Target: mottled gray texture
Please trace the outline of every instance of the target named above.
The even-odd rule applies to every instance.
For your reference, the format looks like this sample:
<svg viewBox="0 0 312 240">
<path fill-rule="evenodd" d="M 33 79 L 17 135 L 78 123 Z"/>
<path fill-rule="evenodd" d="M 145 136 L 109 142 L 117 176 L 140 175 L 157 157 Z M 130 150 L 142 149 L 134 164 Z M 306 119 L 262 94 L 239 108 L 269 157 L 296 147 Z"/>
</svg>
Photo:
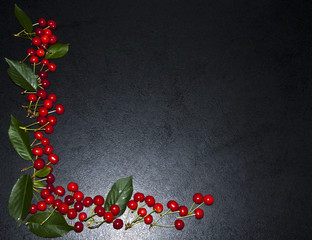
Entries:
<svg viewBox="0 0 312 240">
<path fill-rule="evenodd" d="M 106 225 L 97 230 L 87 230 L 80 234 L 71 233 L 62 239 L 308 239 L 311 234 L 311 109 L 311 52 L 312 46 L 311 29 L 312 3 L 307 1 L 274 1 L 268 0 L 246 1 L 57 1 L 51 2 L 29 1 L 18 3 L 34 20 L 38 17 L 54 18 L 59 26 L 56 33 L 60 42 L 71 44 L 69 55 L 56 61 L 57 71 L 49 76 L 51 83 L 50 92 L 56 93 L 60 103 L 64 104 L 66 113 L 58 118 L 59 122 L 50 140 L 61 159 L 55 168 L 56 184 L 66 185 L 70 181 L 76 181 L 87 195 L 106 194 L 113 182 L 122 177 L 134 175 L 134 190 L 154 195 L 157 201 L 165 203 L 172 198 L 188 206 L 192 204 L 192 195 L 196 192 L 215 195 L 215 205 L 204 208 L 205 216 L 203 220 L 188 219 L 183 231 L 153 228 L 150 233 L 147 227 L 142 225 L 126 231 L 117 231 Z M 9 194 L 14 183 L 20 175 L 19 169 L 29 165 L 19 158 L 10 145 L 7 136 L 10 113 L 22 120 L 25 114 L 19 107 L 25 100 L 19 93 L 19 88 L 12 84 L 6 74 L 6 63 L 1 61 L 1 165 L 1 198 L 0 239 L 37 239 L 23 226 L 19 229 L 8 214 L 7 205 Z M 4 1 L 0 10 L 1 26 L 1 58 L 22 59 L 28 44 L 20 39 L 14 39 L 10 35 L 20 30 L 13 14 L 13 1 Z"/>
</svg>

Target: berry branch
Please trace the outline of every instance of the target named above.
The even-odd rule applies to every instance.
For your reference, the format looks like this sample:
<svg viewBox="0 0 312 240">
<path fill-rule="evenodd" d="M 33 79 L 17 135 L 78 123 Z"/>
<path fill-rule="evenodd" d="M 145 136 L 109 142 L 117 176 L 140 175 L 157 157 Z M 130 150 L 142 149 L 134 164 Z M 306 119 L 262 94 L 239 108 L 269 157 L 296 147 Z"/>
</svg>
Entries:
<svg viewBox="0 0 312 240">
<path fill-rule="evenodd" d="M 9 200 L 9 215 L 19 224 L 24 223 L 31 232 L 41 237 L 53 238 L 62 236 L 71 231 L 82 232 L 85 226 L 90 229 L 100 228 L 104 224 L 111 224 L 115 230 L 123 227 L 127 230 L 141 223 L 149 225 L 149 229 L 156 227 L 176 228 L 181 231 L 184 227 L 184 218 L 194 217 L 199 220 L 204 217 L 204 211 L 200 208 L 203 204 L 210 205 L 215 201 L 211 195 L 194 194 L 193 203 L 189 209 L 185 206 L 181 206 L 174 200 L 168 201 L 165 212 L 163 204 L 157 202 L 153 196 L 138 192 L 133 195 L 132 176 L 117 180 L 112 186 L 105 199 L 102 195 L 97 195 L 92 198 L 79 191 L 79 184 L 72 182 L 68 183 L 67 188 L 68 194 L 63 186 L 54 186 L 55 178 L 54 167 L 60 160 L 50 141 L 49 135 L 53 133 L 54 129 L 58 122 L 58 117 L 64 114 L 66 108 L 61 104 L 57 104 L 57 95 L 47 92 L 51 84 L 47 75 L 56 71 L 56 65 L 50 60 L 62 57 L 69 51 L 69 44 L 58 43 L 58 39 L 54 33 L 57 27 L 54 20 L 47 21 L 43 18 L 39 18 L 37 23 L 33 24 L 24 11 L 15 4 L 15 14 L 23 29 L 12 36 L 30 40 L 33 47 L 26 50 L 26 56 L 19 61 L 5 59 L 9 66 L 8 72 L 9 76 L 14 83 L 23 89 L 21 94 L 26 95 L 27 105 L 21 105 L 26 111 L 26 118 L 36 120 L 26 126 L 20 121 L 11 115 L 11 122 L 8 133 L 11 144 L 16 151 L 24 160 L 32 162 L 31 166 L 25 167 L 20 171 L 24 173 L 31 171 L 31 174 L 24 174 L 18 179 L 11 192 Z M 159 224 L 163 218 L 169 215 L 176 215 L 173 225 L 165 225 Z M 120 217 L 127 211 L 125 223 Z M 29 59 L 30 66 L 25 63 Z"/>
</svg>

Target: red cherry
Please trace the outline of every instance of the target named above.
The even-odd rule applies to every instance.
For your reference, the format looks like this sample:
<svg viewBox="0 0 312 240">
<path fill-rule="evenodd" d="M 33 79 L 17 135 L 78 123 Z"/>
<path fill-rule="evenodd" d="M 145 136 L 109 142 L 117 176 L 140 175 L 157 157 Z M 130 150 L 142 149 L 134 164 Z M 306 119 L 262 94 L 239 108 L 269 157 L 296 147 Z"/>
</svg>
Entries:
<svg viewBox="0 0 312 240">
<path fill-rule="evenodd" d="M 118 229 L 117 230 L 122 228 L 123 227 L 123 223 L 122 219 L 116 219 L 113 223 L 113 225 L 114 229 Z"/>
<path fill-rule="evenodd" d="M 53 102 L 49 99 L 44 100 L 44 104 L 43 102 L 45 108 L 50 109 L 53 107 Z"/>
<path fill-rule="evenodd" d="M 48 26 L 51 26 L 49 27 L 53 30 L 56 29 L 57 26 L 54 20 L 50 20 L 47 22 Z"/>
<path fill-rule="evenodd" d="M 52 72 L 54 72 L 56 69 L 56 65 L 55 64 L 50 62 L 47 66 L 48 66 L 48 69 Z"/>
<path fill-rule="evenodd" d="M 36 64 L 40 61 L 39 60 L 37 56 L 31 56 L 30 59 L 30 63 L 35 64 Z"/>
<path fill-rule="evenodd" d="M 42 156 L 43 154 L 43 149 L 39 147 L 34 147 L 32 150 L 32 154 L 36 156 Z"/>
<path fill-rule="evenodd" d="M 48 99 L 52 101 L 53 103 L 56 102 L 57 98 L 58 97 L 54 94 L 49 94 Z"/>
<path fill-rule="evenodd" d="M 87 217 L 87 214 L 85 212 L 81 212 L 83 213 L 80 213 L 78 217 L 80 221 L 84 221 Z"/>
<path fill-rule="evenodd" d="M 46 203 L 43 201 L 41 201 L 37 203 L 37 209 L 41 211 L 44 211 L 46 208 Z"/>
<path fill-rule="evenodd" d="M 67 217 L 70 219 L 73 219 L 77 217 L 77 213 L 75 209 L 69 209 L 67 213 Z"/>
<path fill-rule="evenodd" d="M 30 212 L 31 214 L 35 214 L 37 211 L 37 206 L 35 204 L 31 204 Z"/>
<path fill-rule="evenodd" d="M 194 193 L 193 200 L 196 204 L 199 204 L 203 202 L 203 198 L 204 199 L 202 194 L 200 193 L 196 193 L 195 195 Z"/>
<path fill-rule="evenodd" d="M 51 124 L 47 124 L 49 125 L 45 126 L 45 131 L 47 134 L 51 134 L 54 130 L 53 126 Z"/>
<path fill-rule="evenodd" d="M 120 207 L 118 205 L 114 204 L 110 206 L 110 211 L 114 214 L 112 215 L 117 216 L 120 212 Z"/>
<path fill-rule="evenodd" d="M 61 207 L 59 206 L 63 203 L 62 200 L 59 199 L 55 199 L 53 203 L 53 208 L 56 208 Z"/>
<path fill-rule="evenodd" d="M 37 91 L 37 96 L 44 100 L 45 99 L 47 98 L 47 94 L 45 90 L 41 89 L 40 89 L 38 90 Z"/>
<path fill-rule="evenodd" d="M 53 204 L 55 198 L 53 197 L 55 196 L 51 194 L 46 198 L 45 199 L 46 204 L 49 204 L 47 205 Z"/>
<path fill-rule="evenodd" d="M 47 121 L 53 126 L 55 126 L 57 124 L 57 120 L 55 116 L 51 115 L 47 117 Z"/>
<path fill-rule="evenodd" d="M 30 94 L 27 96 L 27 100 L 30 102 L 36 102 L 37 100 L 37 96 L 34 94 Z"/>
<path fill-rule="evenodd" d="M 57 210 L 62 214 L 66 214 L 68 212 L 69 208 L 68 204 L 64 203 L 61 203 L 60 206 L 57 207 Z"/>
<path fill-rule="evenodd" d="M 207 195 L 204 197 L 204 201 L 206 205 L 212 205 L 214 201 L 214 200 L 213 196 L 209 195 Z"/>
<path fill-rule="evenodd" d="M 48 109 L 45 107 L 40 107 L 38 111 L 40 116 L 44 117 L 48 115 Z"/>
<path fill-rule="evenodd" d="M 93 202 L 95 205 L 100 206 L 104 204 L 104 198 L 102 196 L 98 195 L 94 197 Z"/>
<path fill-rule="evenodd" d="M 74 204 L 75 200 L 73 196 L 69 195 L 68 195 L 64 198 L 64 202 L 70 206 L 70 205 Z"/>
<path fill-rule="evenodd" d="M 46 79 L 42 79 L 41 82 L 43 88 L 48 88 L 50 85 L 50 81 Z"/>
<path fill-rule="evenodd" d="M 156 213 L 161 213 L 163 210 L 163 205 L 159 203 L 157 203 L 153 206 L 153 210 L 154 209 Z"/>
<path fill-rule="evenodd" d="M 56 164 L 58 163 L 59 159 L 59 157 L 55 154 L 50 154 L 48 157 L 48 159 L 51 163 L 55 165 Z"/>
<path fill-rule="evenodd" d="M 38 131 L 37 131 L 34 133 L 34 137 L 39 140 L 41 140 L 43 137 L 44 136 L 42 132 Z"/>
<path fill-rule="evenodd" d="M 148 215 L 144 218 L 144 222 L 147 224 L 151 224 L 153 221 L 153 216 L 152 215 Z"/>
<path fill-rule="evenodd" d="M 43 199 L 44 197 L 44 199 L 50 195 L 50 191 L 48 189 L 44 189 L 42 190 L 41 190 L 40 194 Z"/>
<path fill-rule="evenodd" d="M 137 203 L 136 201 L 132 200 L 130 200 L 127 205 L 129 209 L 133 210 L 137 209 L 138 204 Z"/>
<path fill-rule="evenodd" d="M 138 192 L 135 194 L 134 195 L 134 200 L 137 202 L 143 202 L 144 200 L 144 195 L 142 193 Z"/>
<path fill-rule="evenodd" d="M 155 200 L 153 196 L 146 196 L 145 198 L 145 202 L 149 207 L 153 207 L 155 203 Z"/>
<path fill-rule="evenodd" d="M 199 208 L 197 208 L 196 210 L 195 208 L 194 214 L 195 212 L 195 217 L 196 219 L 200 219 L 203 218 L 204 214 L 203 210 Z"/>
<path fill-rule="evenodd" d="M 48 155 L 52 154 L 54 150 L 52 146 L 51 145 L 47 145 L 46 147 L 45 145 L 44 152 L 47 156 Z"/>
<path fill-rule="evenodd" d="M 96 206 L 94 211 L 96 212 L 99 217 L 100 217 L 104 216 L 105 212 L 105 211 L 104 207 L 100 206 Z"/>
<path fill-rule="evenodd" d="M 39 27 L 35 29 L 35 32 L 37 36 L 40 36 L 44 34 L 44 30 L 41 28 Z"/>
<path fill-rule="evenodd" d="M 54 183 L 55 179 L 55 176 L 51 173 L 49 173 L 46 178 L 47 178 L 46 182 L 49 184 L 50 184 Z M 53 190 L 54 192 L 54 187 Z"/>
<path fill-rule="evenodd" d="M 83 205 L 86 207 L 88 207 L 92 205 L 93 203 L 93 199 L 90 197 L 85 197 L 83 200 Z"/>
<path fill-rule="evenodd" d="M 41 139 L 41 143 L 44 147 L 45 146 L 49 145 L 50 142 L 48 138 L 44 137 Z"/>
<path fill-rule="evenodd" d="M 73 196 L 74 196 L 74 198 L 78 201 L 82 201 L 84 197 L 84 194 L 82 192 L 78 191 L 76 191 Z"/>
<path fill-rule="evenodd" d="M 28 48 L 26 52 L 28 56 L 34 56 L 36 53 L 36 51 L 32 48 Z"/>
<path fill-rule="evenodd" d="M 45 19 L 43 18 L 39 18 L 38 21 L 40 27 L 45 27 L 47 23 Z"/>
<path fill-rule="evenodd" d="M 83 231 L 83 224 L 80 222 L 76 222 L 74 225 L 75 229 L 73 230 L 78 233 L 79 233 Z"/>
<path fill-rule="evenodd" d="M 82 211 L 84 207 L 83 203 L 79 201 L 77 201 L 74 205 L 74 209 L 78 212 Z"/>
<path fill-rule="evenodd" d="M 37 36 L 32 39 L 32 44 L 35 46 L 39 46 L 41 43 L 41 39 Z"/>
<path fill-rule="evenodd" d="M 48 59 L 42 59 L 41 62 L 42 65 L 48 65 L 49 61 Z"/>
<path fill-rule="evenodd" d="M 39 71 L 38 73 L 38 77 L 40 77 L 42 79 L 46 79 L 48 76 L 47 72 L 45 71 Z"/>
<path fill-rule="evenodd" d="M 179 206 L 177 202 L 173 200 L 171 200 L 167 203 L 167 207 L 173 211 L 173 212 L 178 210 L 179 208 Z"/>
<path fill-rule="evenodd" d="M 139 208 L 138 211 L 138 215 L 142 216 L 140 217 L 145 217 L 147 213 L 147 210 L 144 208 Z"/>
<path fill-rule="evenodd" d="M 57 41 L 57 37 L 56 36 L 52 34 L 51 36 L 50 34 L 50 39 L 49 43 L 52 45 L 56 43 Z"/>
<path fill-rule="evenodd" d="M 45 35 L 42 35 L 40 38 L 42 43 L 49 43 L 50 39 L 49 36 Z"/>
<path fill-rule="evenodd" d="M 36 50 L 36 53 L 38 57 L 43 57 L 45 55 L 45 51 L 43 49 L 40 49 Z"/>
<path fill-rule="evenodd" d="M 34 163 L 34 167 L 36 170 L 40 170 L 40 169 L 44 168 L 45 164 L 45 161 L 41 158 L 39 158 L 35 160 Z"/>
<path fill-rule="evenodd" d="M 78 191 L 78 187 L 79 188 L 77 183 L 71 182 L 67 185 L 68 192 L 69 191 L 74 192 Z"/>
<path fill-rule="evenodd" d="M 44 34 L 48 36 L 49 36 L 53 33 L 52 32 L 51 30 L 47 28 L 47 29 L 44 30 Z"/>
<path fill-rule="evenodd" d="M 109 223 L 113 222 L 114 218 L 114 215 L 110 212 L 105 212 L 104 215 L 104 221 L 105 219 L 107 223 Z"/>
<path fill-rule="evenodd" d="M 54 192 L 55 194 L 60 196 L 64 196 L 65 192 L 65 189 L 63 187 L 59 186 L 58 186 L 54 188 Z"/>
<path fill-rule="evenodd" d="M 184 227 L 184 222 L 182 220 L 178 219 L 175 221 L 175 226 L 177 230 L 182 230 Z"/>
<path fill-rule="evenodd" d="M 47 119 L 45 117 L 39 116 L 37 119 L 37 121 L 41 127 L 42 126 L 45 125 L 47 123 Z"/>
<path fill-rule="evenodd" d="M 59 115 L 63 114 L 65 110 L 64 111 L 64 106 L 60 104 L 57 104 L 55 107 L 56 113 Z"/>
<path fill-rule="evenodd" d="M 182 216 L 186 216 L 188 213 L 188 208 L 185 206 L 180 206 L 179 209 L 179 215 Z"/>
<path fill-rule="evenodd" d="M 49 182 L 46 186 L 46 190 L 47 188 L 51 193 L 54 192 L 54 185 L 50 183 Z"/>
</svg>

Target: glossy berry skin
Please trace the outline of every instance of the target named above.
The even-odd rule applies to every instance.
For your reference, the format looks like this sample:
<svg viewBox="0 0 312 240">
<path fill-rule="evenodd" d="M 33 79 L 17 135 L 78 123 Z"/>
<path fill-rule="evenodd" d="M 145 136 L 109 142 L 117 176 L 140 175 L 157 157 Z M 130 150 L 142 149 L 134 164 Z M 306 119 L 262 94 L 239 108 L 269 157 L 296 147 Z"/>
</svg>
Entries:
<svg viewBox="0 0 312 240">
<path fill-rule="evenodd" d="M 200 193 L 196 193 L 195 195 L 194 193 L 193 200 L 196 204 L 198 204 L 202 203 L 204 198 L 202 194 Z"/>
<path fill-rule="evenodd" d="M 144 194 L 143 194 L 139 192 L 138 192 L 134 194 L 134 201 L 139 202 L 143 202 L 144 200 Z"/>
<path fill-rule="evenodd" d="M 45 125 L 47 123 L 47 119 L 45 117 L 39 116 L 37 119 L 37 121 L 41 127 L 42 126 Z"/>
<path fill-rule="evenodd" d="M 44 100 L 45 99 L 47 98 L 47 92 L 44 90 L 42 89 L 37 90 L 37 93 L 36 93 L 38 97 L 39 97 Z"/>
<path fill-rule="evenodd" d="M 103 217 L 105 213 L 105 211 L 104 207 L 100 206 L 96 206 L 94 210 L 99 217 Z"/>
<path fill-rule="evenodd" d="M 60 206 L 57 207 L 57 210 L 62 214 L 66 214 L 68 212 L 69 208 L 68 204 L 64 203 L 61 203 Z"/>
<path fill-rule="evenodd" d="M 65 189 L 63 187 L 59 186 L 57 186 L 56 188 L 55 186 L 54 192 L 55 194 L 60 196 L 64 196 L 65 192 Z"/>
<path fill-rule="evenodd" d="M 58 115 L 59 115 L 63 114 L 65 110 L 63 105 L 59 104 L 58 103 L 55 107 L 55 110 Z"/>
<path fill-rule="evenodd" d="M 74 225 L 75 229 L 73 230 L 78 233 L 79 233 L 83 231 L 83 226 L 84 228 L 83 223 L 79 222 L 76 222 Z"/>
<path fill-rule="evenodd" d="M 83 205 L 86 207 L 88 207 L 92 205 L 93 203 L 93 199 L 90 197 L 85 197 L 83 200 Z"/>
<path fill-rule="evenodd" d="M 68 195 L 64 198 L 64 202 L 68 204 L 69 206 L 73 204 L 74 204 L 75 199 L 74 198 L 73 196 L 69 195 Z"/>
<path fill-rule="evenodd" d="M 113 214 L 115 216 L 119 214 L 120 213 L 120 209 L 118 205 L 114 204 L 110 206 L 110 210 Z"/>
<path fill-rule="evenodd" d="M 203 218 L 204 214 L 203 210 L 199 208 L 197 208 L 196 210 L 195 208 L 194 215 L 195 213 L 195 218 L 198 219 L 199 219 Z"/>
<path fill-rule="evenodd" d="M 83 210 L 84 206 L 82 202 L 78 201 L 74 204 L 74 208 L 77 212 L 81 212 Z"/>
<path fill-rule="evenodd" d="M 39 140 L 41 140 L 44 136 L 42 132 L 38 131 L 37 130 L 34 134 L 34 137 Z"/>
<path fill-rule="evenodd" d="M 40 116 L 44 117 L 48 115 L 48 109 L 45 107 L 40 107 L 38 111 Z"/>
<path fill-rule="evenodd" d="M 41 39 L 37 36 L 32 39 L 32 44 L 35 46 L 40 46 L 41 43 Z"/>
<path fill-rule="evenodd" d="M 54 131 L 54 129 L 52 125 L 50 124 L 49 124 L 45 126 L 45 133 L 50 134 Z"/>
<path fill-rule="evenodd" d="M 146 196 L 145 198 L 145 202 L 149 207 L 153 207 L 155 204 L 155 200 L 153 196 Z"/>
<path fill-rule="evenodd" d="M 182 220 L 178 219 L 175 221 L 175 228 L 178 230 L 182 230 L 184 227 L 184 222 Z"/>
<path fill-rule="evenodd" d="M 105 212 L 104 215 L 104 221 L 105 219 L 107 223 L 109 223 L 113 222 L 114 218 L 114 215 L 110 212 Z"/>
<path fill-rule="evenodd" d="M 39 201 L 37 204 L 37 209 L 40 211 L 44 211 L 46 208 L 46 203 L 43 201 Z"/>
<path fill-rule="evenodd" d="M 55 165 L 56 164 L 58 163 L 59 159 L 59 157 L 55 154 L 50 154 L 48 157 L 48 159 L 51 163 Z"/>
<path fill-rule="evenodd" d="M 38 36 L 40 36 L 44 34 L 44 30 L 41 28 L 39 27 L 35 29 L 35 34 Z"/>
<path fill-rule="evenodd" d="M 34 147 L 32 150 L 32 154 L 36 156 L 40 156 L 39 157 L 43 155 L 43 149 L 39 147 Z"/>
<path fill-rule="evenodd" d="M 178 203 L 176 201 L 172 200 L 171 200 L 167 203 L 167 207 L 170 209 L 172 210 L 170 211 L 178 211 L 179 207 Z"/>
<path fill-rule="evenodd" d="M 35 94 L 29 94 L 27 97 L 27 101 L 32 102 L 36 102 L 38 98 L 37 97 Z"/>
<path fill-rule="evenodd" d="M 47 23 L 49 27 L 53 30 L 56 29 L 57 26 L 54 20 L 49 20 Z"/>
<path fill-rule="evenodd" d="M 48 69 L 52 72 L 54 72 L 56 69 L 56 65 L 55 64 L 50 62 L 47 66 L 48 66 Z"/>
<path fill-rule="evenodd" d="M 81 222 L 85 220 L 87 218 L 87 214 L 85 212 L 81 212 L 83 213 L 80 213 L 78 217 Z"/>
<path fill-rule="evenodd" d="M 52 32 L 51 30 L 47 28 L 48 29 L 44 29 L 44 34 L 48 36 L 49 36 L 53 33 Z"/>
<path fill-rule="evenodd" d="M 53 204 L 55 198 L 53 197 L 55 196 L 51 194 L 46 198 L 45 199 L 46 204 L 49 204 L 47 205 Z"/>
<path fill-rule="evenodd" d="M 42 79 L 41 82 L 43 88 L 49 88 L 50 84 L 50 81 L 46 79 Z"/>
<path fill-rule="evenodd" d="M 47 145 L 46 147 L 45 145 L 44 152 L 47 156 L 48 155 L 52 154 L 54 150 L 52 146 L 51 145 Z"/>
<path fill-rule="evenodd" d="M 41 43 L 39 46 L 39 48 L 47 50 L 48 48 L 48 43 Z"/>
<path fill-rule="evenodd" d="M 47 178 L 46 182 L 49 184 L 51 184 L 55 182 L 55 176 L 51 173 L 49 173 L 46 178 Z"/>
<path fill-rule="evenodd" d="M 104 204 L 104 198 L 102 196 L 98 195 L 94 197 L 93 202 L 95 205 L 100 206 Z"/>
<path fill-rule="evenodd" d="M 49 99 L 44 100 L 44 104 L 43 102 L 45 108 L 50 109 L 53 107 L 53 102 Z"/>
<path fill-rule="evenodd" d="M 71 182 L 67 185 L 68 192 L 69 191 L 74 192 L 78 191 L 78 187 L 79 188 L 77 183 Z"/>
<path fill-rule="evenodd" d="M 188 213 L 188 208 L 185 206 L 180 206 L 179 209 L 179 214 L 182 218 L 182 216 L 186 216 Z"/>
<path fill-rule="evenodd" d="M 77 217 L 77 213 L 75 209 L 69 209 L 67 212 L 67 216 L 69 219 L 73 219 Z"/>
<path fill-rule="evenodd" d="M 31 56 L 30 59 L 30 63 L 35 64 L 36 64 L 40 61 L 39 60 L 37 56 Z"/>
<path fill-rule="evenodd" d="M 41 197 L 45 199 L 47 197 L 50 195 L 50 191 L 47 189 L 42 189 L 40 193 Z"/>
<path fill-rule="evenodd" d="M 31 204 L 30 212 L 31 214 L 35 214 L 37 211 L 37 206 L 35 204 Z"/>
<path fill-rule="evenodd" d="M 139 208 L 138 211 L 138 215 L 142 216 L 140 217 L 145 217 L 147 213 L 147 210 L 144 208 Z"/>
<path fill-rule="evenodd" d="M 123 227 L 123 223 L 122 219 L 116 219 L 113 223 L 113 225 L 114 229 L 118 229 L 117 230 L 122 228 Z"/>
<path fill-rule="evenodd" d="M 39 170 L 45 167 L 45 161 L 41 158 L 39 158 L 35 160 L 34 163 L 34 168 L 37 170 Z"/>
<path fill-rule="evenodd" d="M 43 49 L 40 49 L 36 50 L 36 55 L 39 57 L 43 57 L 45 55 L 45 51 Z"/>
<path fill-rule="evenodd" d="M 213 196 L 209 195 L 206 195 L 204 198 L 204 203 L 207 205 L 212 205 L 214 201 L 214 200 Z"/>
<path fill-rule="evenodd" d="M 53 208 L 57 208 L 58 209 L 61 205 L 63 203 L 62 200 L 58 199 L 55 199 L 53 203 Z"/>
<path fill-rule="evenodd" d="M 145 224 L 151 224 L 153 221 L 153 216 L 151 215 L 147 215 L 144 219 Z"/>
<path fill-rule="evenodd" d="M 136 201 L 132 200 L 130 200 L 127 205 L 129 209 L 133 210 L 137 209 L 138 204 L 137 203 Z"/>
<path fill-rule="evenodd" d="M 153 210 L 154 209 L 156 213 L 161 213 L 163 210 L 163 205 L 159 203 L 157 203 L 153 206 Z"/>
<path fill-rule="evenodd" d="M 49 94 L 48 99 L 52 101 L 53 103 L 56 102 L 57 98 L 58 97 L 54 94 Z"/>
<path fill-rule="evenodd" d="M 47 72 L 45 71 L 39 71 L 38 73 L 38 77 L 40 77 L 42 79 L 46 79 L 48 76 Z"/>
<path fill-rule="evenodd" d="M 47 24 L 46 20 L 43 18 L 39 18 L 38 21 L 40 27 L 45 27 Z"/>
<path fill-rule="evenodd" d="M 54 44 L 57 42 L 57 37 L 56 36 L 52 34 L 51 36 L 50 34 L 50 39 L 49 43 L 53 45 Z"/>
<path fill-rule="evenodd" d="M 46 186 L 46 190 L 47 188 L 51 193 L 54 192 L 54 185 L 52 183 L 48 183 Z"/>
<path fill-rule="evenodd" d="M 78 191 L 76 191 L 73 196 L 77 201 L 82 201 L 84 197 L 84 194 L 82 192 Z"/>
<path fill-rule="evenodd" d="M 48 65 L 49 61 L 48 59 L 42 59 L 41 62 L 42 65 Z"/>
<path fill-rule="evenodd" d="M 28 48 L 26 52 L 28 56 L 34 56 L 36 53 L 36 51 L 32 48 Z"/>
<path fill-rule="evenodd" d="M 45 146 L 49 145 L 50 141 L 48 138 L 44 137 L 41 139 L 41 143 L 44 147 Z"/>
<path fill-rule="evenodd" d="M 50 39 L 49 36 L 45 35 L 42 35 L 40 38 L 42 43 L 49 43 Z"/>
</svg>

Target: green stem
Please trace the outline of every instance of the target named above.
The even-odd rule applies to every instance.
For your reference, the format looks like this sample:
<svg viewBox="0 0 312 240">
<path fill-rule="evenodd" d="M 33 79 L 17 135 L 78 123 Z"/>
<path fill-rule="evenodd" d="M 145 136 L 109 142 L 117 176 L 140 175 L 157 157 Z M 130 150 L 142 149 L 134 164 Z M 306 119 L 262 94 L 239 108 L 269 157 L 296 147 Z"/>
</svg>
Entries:
<svg viewBox="0 0 312 240">
<path fill-rule="evenodd" d="M 34 197 L 36 198 L 37 202 L 39 202 L 39 200 L 35 193 L 33 192 Z"/>
<path fill-rule="evenodd" d="M 195 214 L 189 214 L 185 216 L 180 217 L 182 216 L 176 218 L 180 219 L 185 218 L 193 216 L 195 216 Z"/>
<path fill-rule="evenodd" d="M 25 128 L 38 124 L 38 122 L 35 122 L 29 125 L 25 126 Z"/>
<path fill-rule="evenodd" d="M 191 214 L 198 208 L 204 204 L 204 202 L 203 202 L 200 204 L 195 208 L 191 211 L 189 211 L 189 214 Z"/>
<path fill-rule="evenodd" d="M 27 171 L 29 169 L 33 167 L 33 164 L 32 166 L 25 168 L 22 169 L 21 172 Z"/>
<path fill-rule="evenodd" d="M 40 191 L 35 188 L 33 188 L 33 190 L 40 194 Z"/>
<path fill-rule="evenodd" d="M 161 227 L 172 228 L 176 226 L 173 225 L 162 225 L 156 224 L 154 225 L 153 223 L 153 226 L 157 226 Z"/>
<path fill-rule="evenodd" d="M 191 211 L 195 204 L 195 203 L 194 201 L 191 207 L 190 206 L 189 213 Z"/>
<path fill-rule="evenodd" d="M 55 207 L 53 210 L 49 215 L 40 225 L 43 225 L 52 215 L 56 209 Z"/>
<path fill-rule="evenodd" d="M 165 213 L 160 215 L 160 217 L 150 226 L 155 226 L 158 221 L 163 217 L 170 211 L 172 210 L 168 209 Z"/>
</svg>

